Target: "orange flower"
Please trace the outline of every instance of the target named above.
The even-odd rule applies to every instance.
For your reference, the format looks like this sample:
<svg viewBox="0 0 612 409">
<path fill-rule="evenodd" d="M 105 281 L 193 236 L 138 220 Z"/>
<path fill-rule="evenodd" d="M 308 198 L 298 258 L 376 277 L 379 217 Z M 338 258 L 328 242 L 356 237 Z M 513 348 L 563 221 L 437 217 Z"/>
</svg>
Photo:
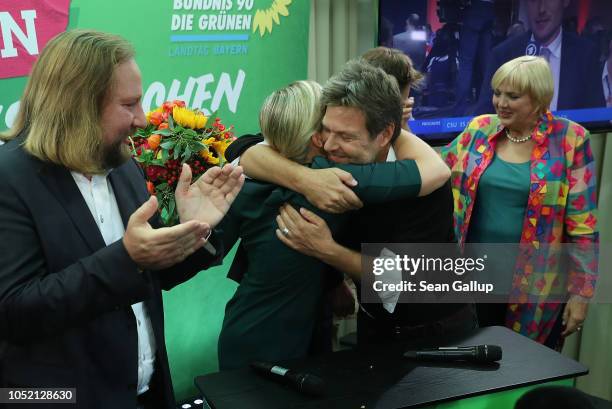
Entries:
<svg viewBox="0 0 612 409">
<path fill-rule="evenodd" d="M 163 121 L 163 115 L 161 112 L 157 111 L 153 111 L 148 118 L 150 123 L 156 126 L 160 125 Z"/>
<path fill-rule="evenodd" d="M 172 112 L 173 108 L 174 108 L 174 104 L 172 102 L 166 101 L 168 102 L 164 102 L 162 106 L 162 109 L 167 112 Z"/>
<path fill-rule="evenodd" d="M 164 129 L 170 128 L 169 127 L 169 126 L 167 122 L 161 122 L 163 123 L 159 124 L 158 128 L 159 130 Z"/>
<path fill-rule="evenodd" d="M 152 134 L 148 139 L 147 137 L 147 142 L 150 148 L 153 150 L 157 149 L 159 147 L 161 140 L 161 135 L 157 134 Z"/>
<path fill-rule="evenodd" d="M 155 195 L 156 192 L 154 184 L 150 181 L 147 181 L 146 184 L 148 192 L 152 195 Z"/>
</svg>

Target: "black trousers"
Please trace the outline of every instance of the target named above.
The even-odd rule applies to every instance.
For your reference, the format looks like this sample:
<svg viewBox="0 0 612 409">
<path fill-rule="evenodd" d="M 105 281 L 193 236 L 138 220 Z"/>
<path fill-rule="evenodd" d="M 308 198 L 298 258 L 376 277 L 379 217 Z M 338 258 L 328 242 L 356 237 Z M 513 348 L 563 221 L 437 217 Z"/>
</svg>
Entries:
<svg viewBox="0 0 612 409">
<path fill-rule="evenodd" d="M 430 321 L 426 321 L 419 325 L 398 325 L 396 321 L 389 319 L 377 319 L 360 310 L 358 316 L 358 327 L 357 334 L 359 347 L 365 347 L 382 343 L 399 342 L 409 342 L 417 345 L 422 342 L 425 343 L 440 337 L 451 337 L 464 335 L 477 328 L 478 324 L 475 308 L 472 304 L 467 304 L 462 306 L 456 311 L 441 319 Z"/>
</svg>

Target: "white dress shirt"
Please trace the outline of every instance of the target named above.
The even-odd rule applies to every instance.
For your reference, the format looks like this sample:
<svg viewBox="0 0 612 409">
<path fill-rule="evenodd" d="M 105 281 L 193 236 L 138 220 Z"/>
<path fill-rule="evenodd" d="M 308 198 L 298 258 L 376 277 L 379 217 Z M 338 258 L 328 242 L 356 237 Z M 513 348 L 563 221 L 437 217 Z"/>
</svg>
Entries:
<svg viewBox="0 0 612 409">
<path fill-rule="evenodd" d="M 106 246 L 122 239 L 124 232 L 124 227 L 111 184 L 106 175 L 94 175 L 89 179 L 81 173 L 71 172 L 72 176 L 76 183 L 101 233 Z M 154 365 L 156 346 L 150 318 L 143 301 L 132 305 L 137 325 L 138 343 L 138 380 L 137 393 L 141 394 L 147 391 L 154 369 Z"/>
<path fill-rule="evenodd" d="M 557 36 L 547 45 L 542 44 L 540 48 L 540 54 L 542 54 L 542 48 L 547 48 L 549 52 L 549 55 L 547 59 L 552 73 L 554 84 L 554 92 L 550 107 L 551 112 L 557 110 L 560 79 L 561 62 L 562 40 L 563 29 L 561 28 Z M 533 34 L 530 41 L 535 41 Z"/>
</svg>

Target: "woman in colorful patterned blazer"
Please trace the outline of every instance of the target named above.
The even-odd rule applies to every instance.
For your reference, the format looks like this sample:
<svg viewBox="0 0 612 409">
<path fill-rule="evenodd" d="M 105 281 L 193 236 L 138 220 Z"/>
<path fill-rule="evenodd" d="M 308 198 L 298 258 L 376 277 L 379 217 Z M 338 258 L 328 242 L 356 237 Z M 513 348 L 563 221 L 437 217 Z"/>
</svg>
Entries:
<svg viewBox="0 0 612 409">
<path fill-rule="evenodd" d="M 453 190 L 455 231 L 461 246 L 467 243 L 519 243 L 508 304 L 479 304 L 480 325 L 503 325 L 553 348 L 561 348 L 563 337 L 580 330 L 587 313 L 587 301 L 593 296 L 597 269 L 596 189 L 595 168 L 587 130 L 572 121 L 553 116 L 548 108 L 553 95 L 553 80 L 548 64 L 540 57 L 521 56 L 502 65 L 492 78 L 493 99 L 496 115 L 485 115 L 474 118 L 463 132 L 443 150 L 443 157 L 452 171 L 451 181 Z M 561 243 L 570 248 L 568 257 L 563 260 L 555 250 Z M 563 300 L 551 295 L 563 290 Z"/>
</svg>

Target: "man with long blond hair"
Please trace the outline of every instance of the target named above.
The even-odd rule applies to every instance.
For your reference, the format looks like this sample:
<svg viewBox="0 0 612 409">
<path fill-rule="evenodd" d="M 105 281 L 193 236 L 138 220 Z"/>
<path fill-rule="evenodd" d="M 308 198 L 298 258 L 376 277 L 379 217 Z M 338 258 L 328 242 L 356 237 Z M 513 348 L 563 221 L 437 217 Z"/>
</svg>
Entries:
<svg viewBox="0 0 612 409">
<path fill-rule="evenodd" d="M 42 52 L 31 73 L 14 127 L 0 137 L 7 143 L 0 147 L 0 332 L 0 388 L 74 388 L 77 408 L 175 408 L 164 340 L 161 288 L 168 289 L 217 261 L 213 245 L 204 249 L 210 231 L 224 216 L 243 183 L 240 167 L 213 168 L 192 185 L 190 168 L 185 164 L 175 195 L 181 223 L 173 227 L 157 228 L 156 199 L 148 195 L 141 170 L 129 156 L 125 138 L 147 123 L 140 102 L 142 90 L 140 73 L 130 43 L 117 36 L 99 32 L 75 30 L 57 35 Z"/>
</svg>

